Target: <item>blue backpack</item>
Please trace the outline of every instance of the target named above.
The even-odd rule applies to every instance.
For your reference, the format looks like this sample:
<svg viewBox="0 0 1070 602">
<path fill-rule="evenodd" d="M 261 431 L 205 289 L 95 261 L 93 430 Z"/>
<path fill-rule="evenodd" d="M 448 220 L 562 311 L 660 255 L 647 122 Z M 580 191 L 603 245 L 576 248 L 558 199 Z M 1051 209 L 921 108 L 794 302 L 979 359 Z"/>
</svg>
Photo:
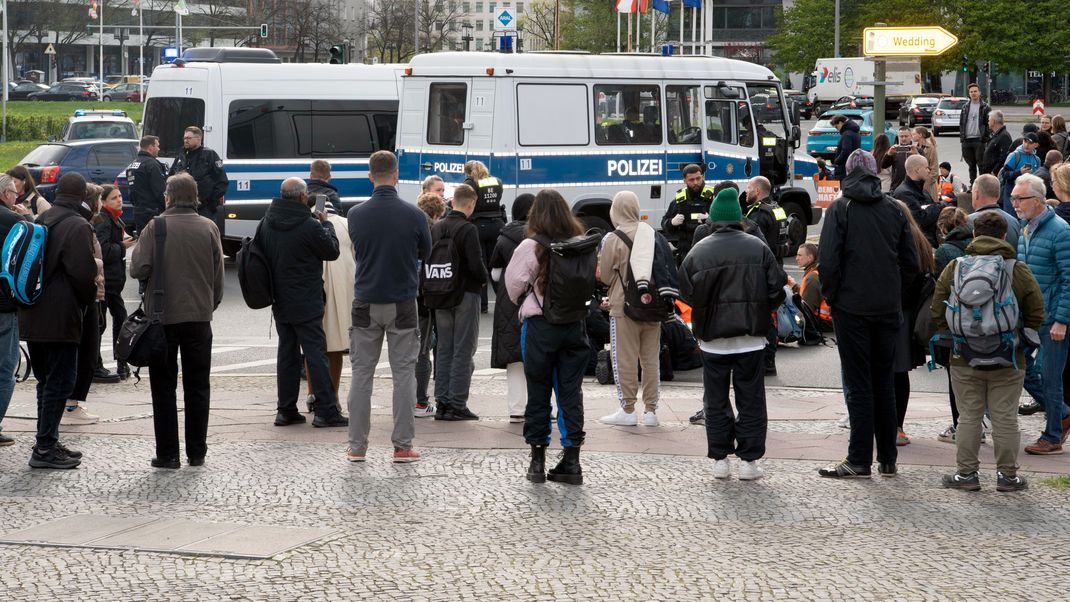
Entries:
<svg viewBox="0 0 1070 602">
<path fill-rule="evenodd" d="M 17 304 L 27 306 L 31 305 L 41 296 L 44 271 L 44 259 L 48 228 L 43 225 L 27 221 L 19 221 L 12 225 L 0 250 L 0 290 Z"/>
<path fill-rule="evenodd" d="M 777 310 L 777 325 L 778 337 L 781 342 L 789 343 L 801 341 L 804 337 L 804 320 L 798 306 L 795 305 L 792 292 L 790 288 L 785 286 L 786 296 L 784 301 Z"/>
</svg>

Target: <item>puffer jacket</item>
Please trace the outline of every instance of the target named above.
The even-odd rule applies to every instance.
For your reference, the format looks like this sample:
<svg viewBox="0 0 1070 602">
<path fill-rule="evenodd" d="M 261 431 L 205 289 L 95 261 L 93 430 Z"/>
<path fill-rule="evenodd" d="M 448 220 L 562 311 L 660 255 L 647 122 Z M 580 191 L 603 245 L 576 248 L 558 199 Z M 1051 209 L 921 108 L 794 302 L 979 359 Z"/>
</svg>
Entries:
<svg viewBox="0 0 1070 602">
<path fill-rule="evenodd" d="M 517 247 L 526 237 L 526 221 L 514 220 L 505 226 L 500 233 L 489 263 L 491 269 L 501 269 L 502 273 L 498 283 L 493 323 L 491 355 L 491 368 L 504 369 L 508 364 L 522 361 L 520 341 L 521 326 L 517 306 L 509 299 L 504 282 L 504 272 Z"/>
<path fill-rule="evenodd" d="M 947 205 L 935 201 L 928 189 L 926 181 L 916 181 L 907 177 L 903 182 L 894 192 L 892 196 L 906 204 L 918 225 L 922 230 L 931 246 L 938 247 L 936 236 L 936 223 L 942 210 Z"/>
<path fill-rule="evenodd" d="M 836 169 L 834 174 L 842 180 L 846 175 L 846 161 L 853 152 L 861 147 L 861 140 L 860 127 L 858 123 L 848 118 L 841 128 L 835 156 L 832 162 Z"/>
<path fill-rule="evenodd" d="M 680 288 L 684 301 L 692 306 L 693 331 L 698 339 L 708 341 L 745 336 L 765 337 L 770 327 L 770 315 L 785 299 L 786 274 L 776 261 L 771 250 L 757 238 L 743 232 L 740 222 L 719 222 L 719 229 L 692 248 L 680 267 Z"/>
<path fill-rule="evenodd" d="M 953 260 L 966 254 L 966 250 L 973 238 L 973 229 L 972 224 L 966 223 L 953 229 L 948 233 L 943 242 L 935 251 L 936 273 L 938 276 L 948 264 Z"/>
<path fill-rule="evenodd" d="M 271 267 L 275 299 L 272 309 L 276 322 L 293 324 L 322 319 L 324 313 L 323 262 L 336 260 L 340 254 L 339 243 L 332 222 L 320 223 L 311 213 L 308 207 L 291 200 L 277 198 L 272 201 L 257 233 L 257 241 L 267 258 Z"/>
<path fill-rule="evenodd" d="M 1035 227 L 1029 227 L 1028 237 L 1023 233 L 1018 242 L 1018 260 L 1026 262 L 1037 281 L 1043 294 L 1045 309 L 1045 323 L 1054 321 L 1070 325 L 1070 282 L 1070 226 L 1056 215 L 1053 209 L 1047 208 L 1038 219 Z"/>
</svg>

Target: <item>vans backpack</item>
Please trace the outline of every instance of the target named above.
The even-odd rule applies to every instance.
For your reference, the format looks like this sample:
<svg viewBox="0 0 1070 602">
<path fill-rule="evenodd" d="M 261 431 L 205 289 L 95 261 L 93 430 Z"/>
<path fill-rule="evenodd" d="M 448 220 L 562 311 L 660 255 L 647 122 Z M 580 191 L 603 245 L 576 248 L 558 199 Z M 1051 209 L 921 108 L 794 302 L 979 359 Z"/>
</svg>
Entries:
<svg viewBox="0 0 1070 602">
<path fill-rule="evenodd" d="M 26 306 L 31 305 L 40 297 L 43 289 L 44 261 L 48 230 L 46 226 L 32 222 L 21 220 L 11 226 L 0 251 L 0 287 L 5 295 L 18 304 Z"/>
<path fill-rule="evenodd" d="M 1011 367 L 1017 368 L 1016 353 L 1019 342 L 1018 334 L 1020 314 L 1019 307 L 1013 291 L 1013 272 L 1016 260 L 994 255 L 964 256 L 956 260 L 954 277 L 945 313 L 951 334 L 953 354 L 966 360 L 971 367 L 984 370 Z"/>
<path fill-rule="evenodd" d="M 535 241 L 546 249 L 549 261 L 548 271 L 543 294 L 542 315 L 550 324 L 570 324 L 584 320 L 588 312 L 588 303 L 596 288 L 597 251 L 602 234 L 592 230 L 580 238 L 568 241 L 552 242 L 544 236 L 532 237 Z"/>
<path fill-rule="evenodd" d="M 274 302 L 272 275 L 270 263 L 257 241 L 260 226 L 252 238 L 245 237 L 236 258 L 238 270 L 238 279 L 243 298 L 250 309 L 261 309 L 271 306 Z"/>
<path fill-rule="evenodd" d="M 421 274 L 421 291 L 424 306 L 431 309 L 448 309 L 458 306 L 463 298 L 463 292 L 460 281 L 460 258 L 453 237 L 453 233 L 444 225 L 444 235 L 433 243 L 428 260 L 424 262 Z"/>
<path fill-rule="evenodd" d="M 624 312 L 627 317 L 633 320 L 643 322 L 661 322 L 673 314 L 673 306 L 665 301 L 657 292 L 657 283 L 651 281 L 646 290 L 641 290 L 634 279 L 629 262 L 626 268 L 626 281 L 618 271 L 618 277 L 621 281 L 624 289 Z M 618 229 L 612 233 L 622 240 L 631 252 L 633 243 L 626 233 Z"/>
</svg>

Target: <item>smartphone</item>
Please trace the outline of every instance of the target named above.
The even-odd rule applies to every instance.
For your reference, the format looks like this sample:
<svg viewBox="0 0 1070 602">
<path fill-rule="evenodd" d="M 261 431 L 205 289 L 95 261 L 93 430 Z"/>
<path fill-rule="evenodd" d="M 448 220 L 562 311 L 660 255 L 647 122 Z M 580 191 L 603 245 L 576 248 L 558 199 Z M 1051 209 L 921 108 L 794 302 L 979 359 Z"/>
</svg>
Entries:
<svg viewBox="0 0 1070 602">
<path fill-rule="evenodd" d="M 315 197 L 315 205 L 314 212 L 324 212 L 327 198 L 325 194 L 316 194 Z"/>
</svg>

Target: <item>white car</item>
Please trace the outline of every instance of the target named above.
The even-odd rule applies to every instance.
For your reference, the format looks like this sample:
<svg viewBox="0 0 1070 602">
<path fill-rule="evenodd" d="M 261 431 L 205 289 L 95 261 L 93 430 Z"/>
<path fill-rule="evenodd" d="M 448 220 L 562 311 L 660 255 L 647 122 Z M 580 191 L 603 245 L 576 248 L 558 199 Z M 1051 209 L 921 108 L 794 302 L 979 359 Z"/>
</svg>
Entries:
<svg viewBox="0 0 1070 602">
<path fill-rule="evenodd" d="M 933 134 L 937 136 L 946 131 L 957 131 L 960 126 L 960 120 L 961 110 L 969 103 L 969 98 L 949 97 L 940 100 L 933 114 L 932 123 Z"/>
</svg>

